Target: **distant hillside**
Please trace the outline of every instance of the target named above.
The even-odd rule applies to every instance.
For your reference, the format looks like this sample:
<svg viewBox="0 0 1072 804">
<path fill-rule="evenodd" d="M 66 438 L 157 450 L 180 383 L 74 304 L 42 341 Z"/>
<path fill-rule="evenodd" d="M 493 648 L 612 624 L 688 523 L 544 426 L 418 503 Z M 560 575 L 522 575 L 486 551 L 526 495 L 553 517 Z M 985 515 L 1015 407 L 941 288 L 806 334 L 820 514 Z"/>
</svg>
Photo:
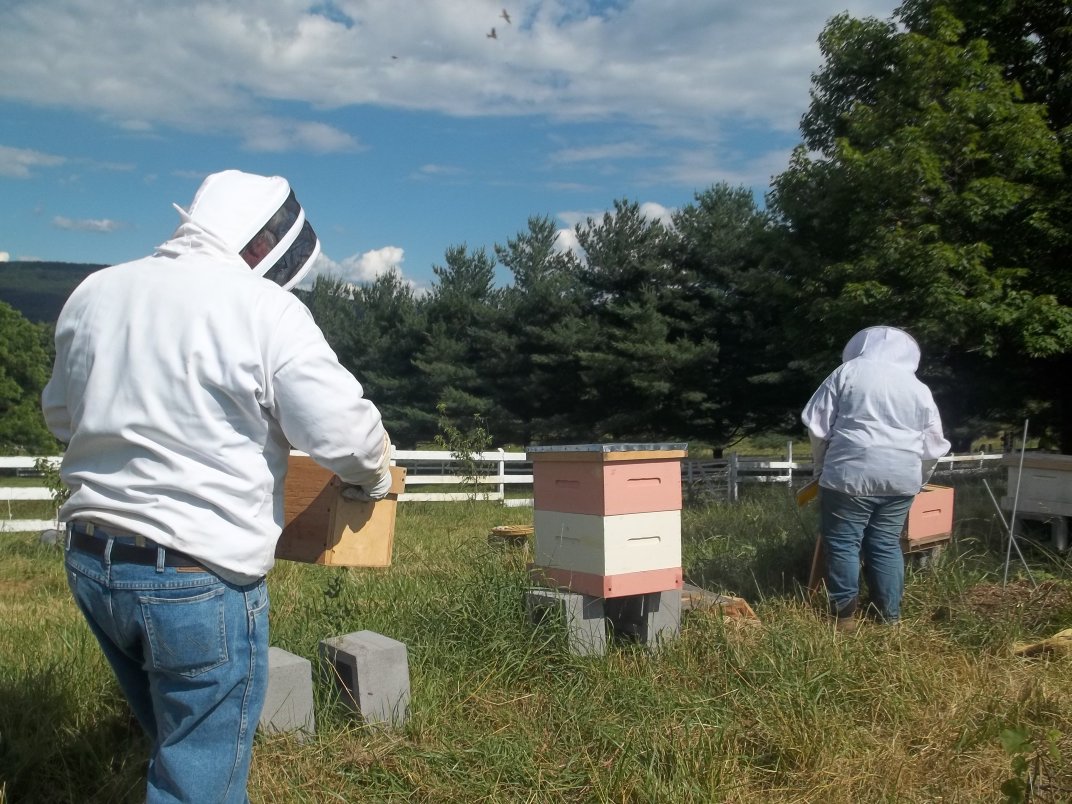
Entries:
<svg viewBox="0 0 1072 804">
<path fill-rule="evenodd" d="M 89 274 L 106 266 L 95 264 L 51 262 L 20 262 L 0 263 L 0 300 L 12 306 L 30 321 L 37 322 L 54 323 L 63 305 L 75 287 Z"/>
</svg>

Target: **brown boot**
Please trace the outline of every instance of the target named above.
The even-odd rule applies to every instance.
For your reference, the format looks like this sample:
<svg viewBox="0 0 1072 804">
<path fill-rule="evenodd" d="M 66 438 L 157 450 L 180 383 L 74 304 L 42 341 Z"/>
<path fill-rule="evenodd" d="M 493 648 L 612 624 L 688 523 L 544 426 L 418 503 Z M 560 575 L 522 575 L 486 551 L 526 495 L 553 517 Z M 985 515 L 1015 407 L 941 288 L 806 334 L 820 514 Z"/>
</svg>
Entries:
<svg viewBox="0 0 1072 804">
<path fill-rule="evenodd" d="M 838 632 L 848 634 L 857 631 L 858 621 L 853 614 L 845 617 L 839 617 L 835 619 L 835 630 Z"/>
</svg>

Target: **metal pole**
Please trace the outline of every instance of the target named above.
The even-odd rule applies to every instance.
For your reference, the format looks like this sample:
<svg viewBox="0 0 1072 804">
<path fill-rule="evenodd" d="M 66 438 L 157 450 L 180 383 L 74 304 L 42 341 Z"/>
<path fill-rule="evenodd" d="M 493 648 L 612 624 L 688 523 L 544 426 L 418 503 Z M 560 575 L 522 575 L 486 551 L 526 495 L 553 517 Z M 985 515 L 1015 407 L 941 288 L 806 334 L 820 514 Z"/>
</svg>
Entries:
<svg viewBox="0 0 1072 804">
<path fill-rule="evenodd" d="M 1005 519 L 999 504 L 986 479 L 984 477 L 983 483 L 993 503 L 1001 521 L 1007 532 L 1009 533 L 1010 541 L 1016 548 L 1016 550 L 1034 587 L 1037 588 L 1037 584 L 1034 579 L 1030 569 L 1023 554 L 1018 545 L 1013 541 L 1012 529 Z"/>
<path fill-rule="evenodd" d="M 1008 530 L 1009 534 L 1009 543 L 1006 557 L 1003 581 L 1003 588 L 1007 583 L 1012 547 L 1015 540 L 1015 535 L 1016 517 L 1022 474 L 1022 470 L 1028 432 L 1028 424 L 1029 420 L 1025 419 L 1023 432 L 1018 470 L 1012 509 L 1010 516 L 1009 526 Z"/>
</svg>

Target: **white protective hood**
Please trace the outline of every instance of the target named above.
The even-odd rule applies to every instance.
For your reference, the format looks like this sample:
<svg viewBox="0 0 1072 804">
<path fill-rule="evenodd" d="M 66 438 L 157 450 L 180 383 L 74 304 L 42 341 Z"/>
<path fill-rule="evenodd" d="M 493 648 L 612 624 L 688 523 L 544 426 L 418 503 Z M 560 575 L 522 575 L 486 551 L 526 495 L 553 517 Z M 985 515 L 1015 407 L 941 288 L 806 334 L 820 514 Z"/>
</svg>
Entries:
<svg viewBox="0 0 1072 804">
<path fill-rule="evenodd" d="M 904 330 L 887 326 L 874 326 L 860 331 L 851 338 L 844 348 L 842 355 L 842 363 L 847 362 L 858 357 L 881 362 L 886 362 L 915 373 L 920 362 L 920 349 L 916 341 Z"/>
<path fill-rule="evenodd" d="M 172 239 L 199 233 L 215 238 L 226 250 L 246 257 L 255 238 L 263 236 L 270 245 L 270 250 L 251 267 L 254 272 L 289 290 L 296 286 L 312 267 L 320 253 L 320 244 L 287 180 L 280 176 L 267 177 L 234 170 L 227 170 L 207 176 L 198 190 L 188 211 L 174 204 L 182 220 Z"/>
<path fill-rule="evenodd" d="M 872 326 L 853 335 L 842 352 L 843 363 L 825 379 L 804 408 L 801 418 L 810 435 L 814 464 L 822 486 L 853 495 L 908 495 L 917 493 L 933 471 L 936 460 L 947 452 L 950 446 L 942 432 L 940 416 L 929 389 L 915 375 L 920 359 L 920 347 L 906 331 L 888 326 Z"/>
</svg>

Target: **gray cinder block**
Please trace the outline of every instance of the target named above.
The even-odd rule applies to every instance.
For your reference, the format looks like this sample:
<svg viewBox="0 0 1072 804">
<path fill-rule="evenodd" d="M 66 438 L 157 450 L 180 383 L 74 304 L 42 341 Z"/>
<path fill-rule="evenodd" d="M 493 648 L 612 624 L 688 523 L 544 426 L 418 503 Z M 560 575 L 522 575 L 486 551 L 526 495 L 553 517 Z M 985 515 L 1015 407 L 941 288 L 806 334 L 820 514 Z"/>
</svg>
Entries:
<svg viewBox="0 0 1072 804">
<path fill-rule="evenodd" d="M 607 637 L 603 599 L 573 592 L 539 588 L 526 589 L 526 608 L 530 622 L 538 623 L 550 616 L 561 617 L 566 628 L 569 651 L 576 655 L 601 655 L 606 651 Z"/>
<path fill-rule="evenodd" d="M 263 732 L 284 732 L 299 731 L 310 735 L 315 733 L 315 724 L 311 661 L 274 646 L 269 648 L 269 664 L 267 693 L 258 726 Z"/>
<path fill-rule="evenodd" d="M 677 637 L 680 632 L 681 610 L 681 591 L 674 590 L 627 596 L 609 599 L 605 603 L 608 618 L 616 634 L 637 639 L 650 647 L 656 647 L 661 643 Z"/>
<path fill-rule="evenodd" d="M 377 633 L 366 630 L 320 641 L 320 655 L 342 691 L 344 701 L 367 722 L 401 726 L 407 718 L 410 698 L 410 685 L 407 648 L 403 643 Z"/>
</svg>

